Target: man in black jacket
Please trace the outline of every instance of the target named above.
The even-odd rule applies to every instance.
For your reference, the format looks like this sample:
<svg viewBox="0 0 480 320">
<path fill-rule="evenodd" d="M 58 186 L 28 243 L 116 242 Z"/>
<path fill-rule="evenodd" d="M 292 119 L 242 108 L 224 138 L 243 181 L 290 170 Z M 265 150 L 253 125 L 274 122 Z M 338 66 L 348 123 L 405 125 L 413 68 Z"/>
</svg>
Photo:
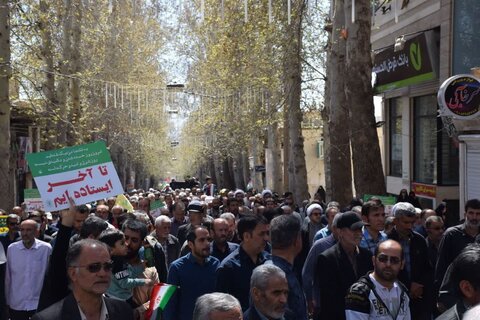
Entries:
<svg viewBox="0 0 480 320">
<path fill-rule="evenodd" d="M 352 211 L 341 213 L 337 221 L 337 234 L 339 242 L 319 255 L 317 265 L 316 273 L 320 294 L 320 311 L 317 319 L 330 319 L 341 320 L 345 319 L 345 297 L 350 286 L 369 271 L 373 269 L 372 260 L 372 255 L 370 251 L 359 246 L 362 236 L 362 227 L 366 224 L 361 221 L 359 216 Z"/>
<path fill-rule="evenodd" d="M 400 273 L 398 279 L 409 289 L 410 303 L 410 308 L 413 320 L 431 319 L 432 310 L 433 288 L 433 276 L 432 278 L 433 269 L 429 263 L 427 243 L 423 236 L 412 230 L 414 224 L 416 220 L 416 214 L 415 209 L 412 204 L 405 202 L 398 202 L 392 209 L 395 226 L 388 235 L 389 239 L 399 242 L 402 246 L 404 258 L 404 268 Z"/>
<path fill-rule="evenodd" d="M 86 318 L 102 319 L 133 320 L 133 312 L 130 306 L 126 302 L 107 298 L 103 296 L 110 284 L 112 263 L 108 247 L 104 244 L 98 241 L 90 239 L 85 239 L 77 242 L 69 249 L 66 260 L 67 264 L 67 270 L 71 285 L 72 293 L 65 298 L 54 304 L 48 308 L 33 316 L 32 320 L 59 320 L 63 319 L 80 320 Z"/>
<path fill-rule="evenodd" d="M 463 315 L 467 309 L 480 303 L 480 275 L 478 271 L 480 268 L 480 244 L 470 244 L 458 255 L 452 263 L 450 268 L 450 279 L 456 298 L 458 299 L 456 304 L 438 317 L 437 320 L 459 320 L 463 319 Z"/>
</svg>

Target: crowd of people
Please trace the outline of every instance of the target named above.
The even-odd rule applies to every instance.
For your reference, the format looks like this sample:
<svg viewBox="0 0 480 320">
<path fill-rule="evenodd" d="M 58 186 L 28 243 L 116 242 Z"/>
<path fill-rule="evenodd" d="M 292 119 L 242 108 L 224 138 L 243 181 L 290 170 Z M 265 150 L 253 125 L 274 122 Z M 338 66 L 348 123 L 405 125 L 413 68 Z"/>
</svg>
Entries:
<svg viewBox="0 0 480 320">
<path fill-rule="evenodd" d="M 471 199 L 465 203 L 465 219 L 445 230 L 445 209 L 441 213 L 430 208 L 421 208 L 417 198 L 403 189 L 396 204 L 387 215 L 381 199 L 373 197 L 364 202 L 357 199 L 344 209 L 335 201 L 324 203 L 323 187 L 316 193 L 313 200 L 295 204 L 291 191 L 280 195 L 268 190 L 218 190 L 209 177 L 204 186 L 173 190 L 167 186 L 161 190 L 133 190 L 125 194 L 133 210 L 128 209 L 113 198 L 79 206 L 70 201 L 70 209 L 52 213 L 40 211 L 27 212 L 19 205 L 6 212 L 8 232 L 0 235 L 0 320 L 53 319 L 144 319 L 153 287 L 157 282 L 175 286 L 176 290 L 161 311 L 161 318 L 167 320 L 230 320 L 318 319 L 322 320 L 385 319 L 477 319 L 480 299 L 480 199 Z M 150 204 L 160 200 L 163 206 L 152 209 Z"/>
</svg>

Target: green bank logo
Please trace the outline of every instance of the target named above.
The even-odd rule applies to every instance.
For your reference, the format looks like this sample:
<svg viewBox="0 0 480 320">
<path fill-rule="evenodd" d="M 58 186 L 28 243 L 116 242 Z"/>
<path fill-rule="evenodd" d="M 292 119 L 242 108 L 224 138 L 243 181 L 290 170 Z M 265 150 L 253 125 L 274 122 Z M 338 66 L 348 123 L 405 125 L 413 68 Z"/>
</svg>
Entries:
<svg viewBox="0 0 480 320">
<path fill-rule="evenodd" d="M 410 46 L 410 60 L 414 69 L 418 71 L 420 70 L 422 66 L 421 51 L 420 45 L 417 43 L 412 43 Z"/>
</svg>

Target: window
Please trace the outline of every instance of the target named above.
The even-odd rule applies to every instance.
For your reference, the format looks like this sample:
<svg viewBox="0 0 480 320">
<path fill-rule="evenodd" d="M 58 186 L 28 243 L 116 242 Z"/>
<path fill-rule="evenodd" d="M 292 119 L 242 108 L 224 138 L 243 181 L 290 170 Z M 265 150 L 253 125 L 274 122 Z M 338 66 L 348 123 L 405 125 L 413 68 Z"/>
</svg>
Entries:
<svg viewBox="0 0 480 320">
<path fill-rule="evenodd" d="M 398 102 L 398 99 L 389 99 L 389 116 L 390 114 L 389 123 L 389 138 L 390 146 L 389 150 L 390 154 L 390 176 L 402 177 L 402 113 L 400 105 Z"/>
<path fill-rule="evenodd" d="M 440 147 L 440 166 L 441 170 L 439 174 L 439 180 L 442 185 L 458 185 L 459 181 L 459 148 L 458 141 L 453 139 L 449 137 L 447 131 L 443 127 L 443 123 L 439 118 L 439 124 L 441 129 L 440 140 L 441 138 Z"/>
<path fill-rule="evenodd" d="M 324 142 L 323 138 L 317 141 L 317 143 L 316 154 L 318 159 L 323 159 L 324 157 Z"/>
<path fill-rule="evenodd" d="M 453 52 L 453 59 L 452 63 L 453 67 L 453 74 L 470 73 L 470 68 L 480 66 L 480 56 L 478 53 L 480 50 L 480 34 L 478 31 L 480 27 L 480 19 L 478 19 L 478 13 L 480 10 L 480 1 L 476 0 L 456 0 L 452 2 L 454 7 L 453 36 L 453 44 L 452 48 Z"/>
<path fill-rule="evenodd" d="M 459 154 L 458 143 L 449 137 L 442 123 L 441 118 L 437 117 L 437 101 L 434 95 L 414 98 L 414 179 L 416 182 L 442 185 L 458 185 L 459 179 Z"/>
<path fill-rule="evenodd" d="M 425 96 L 414 98 L 414 179 L 416 182 L 436 184 L 437 182 L 437 102 L 435 96 L 429 95 L 430 96 Z"/>
</svg>

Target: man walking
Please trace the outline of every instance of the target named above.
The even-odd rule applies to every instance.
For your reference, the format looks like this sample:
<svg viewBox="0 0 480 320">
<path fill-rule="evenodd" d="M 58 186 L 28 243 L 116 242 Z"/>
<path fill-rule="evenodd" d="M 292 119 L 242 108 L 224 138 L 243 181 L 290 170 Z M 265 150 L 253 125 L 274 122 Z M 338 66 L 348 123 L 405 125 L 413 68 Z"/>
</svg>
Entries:
<svg viewBox="0 0 480 320">
<path fill-rule="evenodd" d="M 7 252 L 7 260 L 5 284 L 6 292 L 6 302 L 9 307 L 10 320 L 28 320 L 35 312 L 37 308 L 42 287 L 44 276 L 46 272 L 49 257 L 52 250 L 51 245 L 35 238 L 39 231 L 39 226 L 34 220 L 25 220 L 20 225 L 20 232 L 22 241 L 15 242 L 10 245 Z"/>
<path fill-rule="evenodd" d="M 320 311 L 317 319 L 330 319 L 340 320 L 345 319 L 345 295 L 349 287 L 370 270 L 372 270 L 372 265 L 371 252 L 358 246 L 362 237 L 362 228 L 364 224 L 355 212 L 349 212 L 341 213 L 337 223 L 337 229 L 338 243 L 324 252 L 318 257 L 316 277 L 319 288 L 320 300 Z"/>
<path fill-rule="evenodd" d="M 110 319 L 121 320 L 133 320 L 133 312 L 130 306 L 125 302 L 120 300 L 108 298 L 103 295 L 109 287 L 111 278 L 111 272 L 113 264 L 111 260 L 108 247 L 104 244 L 96 240 L 90 239 L 85 239 L 77 242 L 69 249 L 66 260 L 72 292 L 65 298 L 54 304 L 48 308 L 33 316 L 32 320 L 53 320 L 76 319 L 93 319 L 106 320 Z"/>
<path fill-rule="evenodd" d="M 250 307 L 244 312 L 244 320 L 277 320 L 292 320 L 297 319 L 295 314 L 287 310 L 288 290 L 288 283 L 284 272 L 277 266 L 270 264 L 265 264 L 255 268 L 252 274 L 250 283 L 251 289 L 251 300 Z"/>
<path fill-rule="evenodd" d="M 432 279 L 431 275 L 433 270 L 430 265 L 428 257 L 428 250 L 426 241 L 421 235 L 412 230 L 416 219 L 416 211 L 412 204 L 405 202 L 398 202 L 392 209 L 392 213 L 395 218 L 395 226 L 388 235 L 389 239 L 393 239 L 401 244 L 403 250 L 404 260 L 404 268 L 399 274 L 398 278 L 409 289 L 410 307 L 412 314 L 412 319 L 424 320 L 431 319 L 433 294 L 432 287 Z"/>
<path fill-rule="evenodd" d="M 409 298 L 405 286 L 399 282 L 397 277 L 404 264 L 403 254 L 401 245 L 397 242 L 393 240 L 386 240 L 378 245 L 372 258 L 374 270 L 361 278 L 351 286 L 346 297 L 345 314 L 347 320 L 378 319 L 385 317 L 385 319 L 406 320 L 410 320 Z"/>
<path fill-rule="evenodd" d="M 302 246 L 301 225 L 299 219 L 292 215 L 280 215 L 272 220 L 270 226 L 270 234 L 272 246 L 272 255 L 271 259 L 265 263 L 269 264 L 273 264 L 277 266 L 285 272 L 288 283 L 289 290 L 288 299 L 288 309 L 296 314 L 298 320 L 307 320 L 307 306 L 305 296 L 300 283 L 293 268 L 295 258 L 302 250 Z"/>
<path fill-rule="evenodd" d="M 211 255 L 217 258 L 221 262 L 225 258 L 232 252 L 240 246 L 238 244 L 227 241 L 227 237 L 229 229 L 228 222 L 224 219 L 218 218 L 213 221 L 212 228 L 212 234 L 213 240 L 210 245 L 211 249 Z"/>
<path fill-rule="evenodd" d="M 209 231 L 204 226 L 196 226 L 191 229 L 187 236 L 188 245 L 191 252 L 173 262 L 169 270 L 167 283 L 178 286 L 179 288 L 167 305 L 164 316 L 166 320 L 191 320 L 194 309 L 196 299 L 204 294 L 214 292 L 216 280 L 216 270 L 220 262 L 215 258 L 210 255 Z"/>
<path fill-rule="evenodd" d="M 238 232 L 242 241 L 239 248 L 234 251 L 222 261 L 217 271 L 218 276 L 216 288 L 216 291 L 228 293 L 236 297 L 240 302 L 244 311 L 248 308 L 249 304 L 250 278 L 254 268 L 264 263 L 268 257 L 268 253 L 264 251 L 268 236 L 268 228 L 266 219 L 262 216 L 254 215 L 246 215 L 239 220 L 238 225 Z"/>
</svg>

